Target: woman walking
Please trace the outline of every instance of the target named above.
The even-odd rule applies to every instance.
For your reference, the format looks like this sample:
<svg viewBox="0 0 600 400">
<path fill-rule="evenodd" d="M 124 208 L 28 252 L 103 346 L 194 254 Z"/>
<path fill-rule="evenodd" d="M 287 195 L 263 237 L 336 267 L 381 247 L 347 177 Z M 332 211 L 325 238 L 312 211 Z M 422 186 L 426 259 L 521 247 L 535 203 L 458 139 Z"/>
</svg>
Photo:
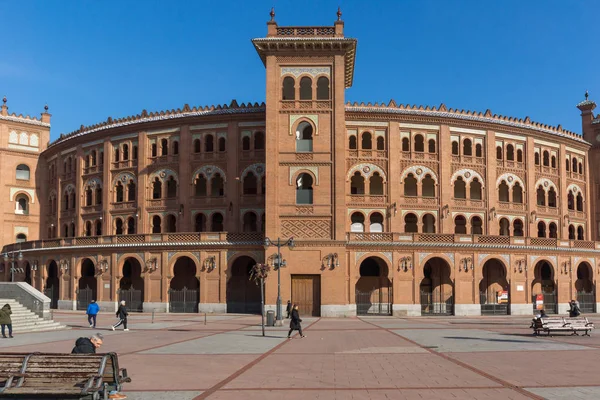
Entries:
<svg viewBox="0 0 600 400">
<path fill-rule="evenodd" d="M 5 327 L 8 327 L 9 337 L 9 338 L 13 338 L 12 331 L 12 325 L 11 316 L 10 316 L 12 313 L 11 308 L 9 304 L 5 304 L 0 311 L 0 320 L 1 330 L 3 338 L 7 338 L 6 334 L 5 333 Z"/>
<path fill-rule="evenodd" d="M 298 330 L 300 334 L 301 338 L 307 337 L 302 333 L 302 329 L 301 325 L 302 319 L 300 319 L 299 315 L 298 306 L 294 303 L 291 313 L 290 329 L 288 333 L 288 339 L 291 339 L 291 334 L 294 330 Z"/>
<path fill-rule="evenodd" d="M 122 324 L 124 328 L 124 331 L 129 331 L 128 327 L 127 326 L 127 319 L 128 313 L 126 307 L 125 308 L 126 303 L 125 301 L 121 301 L 115 316 L 120 319 L 119 320 L 116 324 L 111 327 L 113 331 Z"/>
</svg>

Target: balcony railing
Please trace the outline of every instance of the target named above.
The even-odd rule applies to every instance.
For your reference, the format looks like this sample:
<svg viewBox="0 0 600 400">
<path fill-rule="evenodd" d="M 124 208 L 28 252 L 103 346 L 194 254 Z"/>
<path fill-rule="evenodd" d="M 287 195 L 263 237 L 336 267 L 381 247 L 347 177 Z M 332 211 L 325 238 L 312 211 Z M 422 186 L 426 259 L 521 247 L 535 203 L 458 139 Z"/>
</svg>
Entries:
<svg viewBox="0 0 600 400">
<path fill-rule="evenodd" d="M 383 195 L 379 195 L 357 194 L 346 195 L 347 203 L 360 204 L 378 204 L 382 205 L 385 204 L 387 196 Z"/>
<path fill-rule="evenodd" d="M 281 100 L 281 109 L 315 109 L 332 109 L 332 104 L 331 100 Z"/>
</svg>

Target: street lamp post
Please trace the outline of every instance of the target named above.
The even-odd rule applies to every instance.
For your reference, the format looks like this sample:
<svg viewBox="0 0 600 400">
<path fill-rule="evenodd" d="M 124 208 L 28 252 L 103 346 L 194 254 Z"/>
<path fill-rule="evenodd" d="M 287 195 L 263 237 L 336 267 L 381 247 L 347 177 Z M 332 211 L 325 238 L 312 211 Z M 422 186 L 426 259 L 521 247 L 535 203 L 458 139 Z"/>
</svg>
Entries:
<svg viewBox="0 0 600 400">
<path fill-rule="evenodd" d="M 10 270 L 11 274 L 11 282 L 14 282 L 14 275 L 17 270 L 15 266 L 15 251 L 12 251 L 9 257 L 8 253 L 4 253 L 4 259 L 5 263 L 11 262 L 11 266 Z M 16 258 L 19 262 L 23 260 L 23 255 L 20 249 Z"/>
<path fill-rule="evenodd" d="M 290 249 L 294 247 L 294 241 L 293 237 L 292 237 L 285 241 L 281 241 L 283 240 L 278 237 L 276 242 L 271 241 L 268 237 L 265 237 L 264 244 L 265 250 L 272 246 L 277 246 L 277 255 L 274 261 L 274 265 L 277 269 L 278 287 L 277 291 L 276 314 L 276 325 L 281 327 L 282 323 L 281 301 L 280 280 L 280 268 L 286 266 L 286 261 L 282 260 L 281 253 L 281 246 L 288 246 Z"/>
</svg>

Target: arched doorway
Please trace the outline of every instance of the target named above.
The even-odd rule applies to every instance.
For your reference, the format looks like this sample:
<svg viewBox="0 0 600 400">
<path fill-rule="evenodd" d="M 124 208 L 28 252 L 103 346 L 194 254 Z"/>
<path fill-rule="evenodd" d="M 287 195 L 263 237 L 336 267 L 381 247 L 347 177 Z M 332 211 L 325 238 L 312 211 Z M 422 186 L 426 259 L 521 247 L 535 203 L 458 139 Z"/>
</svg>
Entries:
<svg viewBox="0 0 600 400">
<path fill-rule="evenodd" d="M 580 308 L 583 313 L 596 313 L 596 305 L 595 286 L 592 278 L 593 276 L 593 268 L 586 262 L 581 262 L 577 268 L 577 279 L 575 283 L 575 287 L 577 292 L 577 300 L 580 304 Z"/>
<path fill-rule="evenodd" d="M 421 311 L 422 315 L 452 315 L 454 311 L 453 283 L 450 276 L 451 270 L 449 264 L 443 259 L 439 257 L 434 257 L 425 263 L 423 270 L 424 277 L 420 285 L 420 289 Z"/>
<path fill-rule="evenodd" d="M 534 268 L 534 280 L 532 283 L 532 302 L 534 311 L 538 309 L 537 304 L 538 295 L 543 301 L 543 308 L 547 314 L 554 314 L 558 312 L 557 292 L 554 277 L 554 270 L 551 264 L 546 261 L 539 261 Z"/>
<path fill-rule="evenodd" d="M 509 298 L 509 286 L 506 277 L 506 271 L 504 266 L 498 259 L 490 259 L 483 265 L 482 278 L 479 285 L 481 312 L 482 315 L 507 315 L 509 310 L 508 304 Z"/>
<path fill-rule="evenodd" d="M 175 313 L 197 313 L 199 300 L 199 281 L 196 277 L 197 267 L 193 260 L 185 255 L 176 260 L 173 271 L 174 275 L 170 282 L 169 297 L 169 311 Z"/>
<path fill-rule="evenodd" d="M 393 302 L 392 291 L 392 283 L 388 277 L 389 273 L 387 264 L 379 257 L 373 256 L 365 259 L 360 265 L 359 271 L 360 277 L 357 282 L 355 288 L 357 315 L 391 315 Z"/>
<path fill-rule="evenodd" d="M 230 276 L 227 285 L 226 296 L 228 313 L 245 313 L 260 314 L 261 310 L 261 299 L 260 286 L 250 279 L 250 274 L 253 267 L 256 263 L 254 259 L 248 256 L 241 256 L 235 260 L 231 266 Z"/>
<path fill-rule="evenodd" d="M 29 283 L 27 284 L 32 285 L 32 278 L 31 273 L 32 271 L 31 266 L 29 262 L 25 262 L 25 266 L 24 271 L 25 273 L 24 282 Z"/>
<path fill-rule="evenodd" d="M 85 258 L 81 263 L 81 276 L 78 283 L 77 296 L 77 310 L 86 310 L 88 305 L 92 299 L 97 300 L 97 282 L 95 274 L 95 266 L 92 260 Z"/>
<path fill-rule="evenodd" d="M 132 311 L 143 312 L 143 306 L 144 282 L 141 276 L 142 270 L 139 261 L 134 258 L 130 257 L 124 260 L 122 271 L 122 277 L 119 283 L 119 301 L 125 300 L 128 310 Z"/>
<path fill-rule="evenodd" d="M 54 259 L 47 265 L 47 276 L 44 290 L 44 294 L 51 300 L 50 304 L 50 308 L 54 309 L 58 309 L 59 287 L 58 267 Z"/>
</svg>

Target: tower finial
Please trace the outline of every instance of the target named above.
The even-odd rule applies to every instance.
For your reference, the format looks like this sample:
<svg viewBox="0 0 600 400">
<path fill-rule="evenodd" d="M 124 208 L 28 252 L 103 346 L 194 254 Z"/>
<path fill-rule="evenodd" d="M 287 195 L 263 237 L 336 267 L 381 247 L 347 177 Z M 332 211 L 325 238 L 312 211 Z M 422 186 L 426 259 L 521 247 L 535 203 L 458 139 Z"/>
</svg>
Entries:
<svg viewBox="0 0 600 400">
<path fill-rule="evenodd" d="M 49 108 L 47 104 L 45 104 L 44 109 L 46 113 L 48 112 Z"/>
<path fill-rule="evenodd" d="M 587 102 L 589 95 L 588 90 L 586 90 L 585 95 L 585 99 Z"/>
<path fill-rule="evenodd" d="M 7 99 L 5 95 L 3 98 L 3 103 L 6 104 L 7 103 Z"/>
<path fill-rule="evenodd" d="M 341 11 L 341 7 L 338 7 L 337 14 L 337 20 L 340 21 L 341 21 L 342 12 Z"/>
<path fill-rule="evenodd" d="M 272 7 L 270 12 L 271 22 L 273 22 L 275 17 L 275 14 L 274 7 Z"/>
</svg>

